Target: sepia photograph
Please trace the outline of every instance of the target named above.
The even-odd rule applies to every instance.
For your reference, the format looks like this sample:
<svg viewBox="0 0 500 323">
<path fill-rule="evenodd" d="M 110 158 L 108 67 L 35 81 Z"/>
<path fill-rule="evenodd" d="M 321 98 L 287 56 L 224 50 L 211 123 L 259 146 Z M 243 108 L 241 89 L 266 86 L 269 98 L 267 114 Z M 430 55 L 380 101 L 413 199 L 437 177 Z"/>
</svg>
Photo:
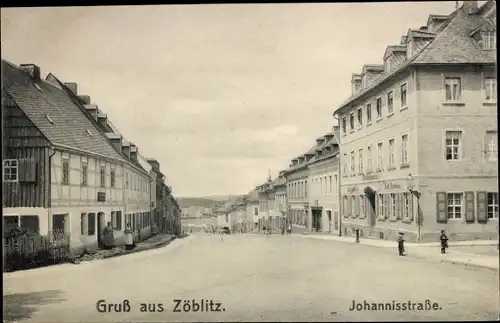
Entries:
<svg viewBox="0 0 500 323">
<path fill-rule="evenodd" d="M 500 321 L 496 0 L 483 1 L 431 1 L 283 3 L 191 3 L 135 5 L 5 6 L 1 7 L 3 299 L 3 323 L 248 322 Z"/>
</svg>

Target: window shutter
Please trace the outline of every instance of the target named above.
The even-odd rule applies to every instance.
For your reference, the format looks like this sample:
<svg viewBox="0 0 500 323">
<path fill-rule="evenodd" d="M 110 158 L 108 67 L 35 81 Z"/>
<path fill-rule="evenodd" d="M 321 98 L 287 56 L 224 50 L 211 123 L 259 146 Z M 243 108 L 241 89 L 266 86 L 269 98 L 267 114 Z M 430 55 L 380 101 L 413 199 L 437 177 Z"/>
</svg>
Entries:
<svg viewBox="0 0 500 323">
<path fill-rule="evenodd" d="M 31 183 L 35 183 L 37 180 L 37 164 L 35 159 L 29 158 L 23 158 L 19 160 L 19 181 L 22 182 Z"/>
<path fill-rule="evenodd" d="M 379 194 L 377 194 L 375 198 L 375 213 L 377 218 L 380 219 L 381 219 L 380 210 L 379 208 L 380 202 Z"/>
<path fill-rule="evenodd" d="M 395 216 L 397 220 L 401 220 L 402 218 L 401 210 L 402 210 L 401 204 L 401 200 L 402 194 L 398 193 L 395 194 L 396 202 L 396 212 Z"/>
<path fill-rule="evenodd" d="M 477 222 L 480 223 L 486 223 L 488 219 L 487 218 L 487 193 L 485 192 L 477 192 Z"/>
<path fill-rule="evenodd" d="M 474 196 L 474 192 L 465 192 L 465 219 L 467 223 L 473 223 L 475 220 L 475 213 Z"/>
<path fill-rule="evenodd" d="M 360 208 L 361 198 L 359 196 L 355 196 L 354 198 L 355 206 L 355 212 L 354 217 L 359 217 L 360 215 Z"/>
<path fill-rule="evenodd" d="M 354 197 L 350 196 L 348 198 L 348 208 L 347 213 L 346 211 L 347 216 L 352 216 L 351 211 L 352 213 L 352 203 L 353 198 Z"/>
<path fill-rule="evenodd" d="M 447 212 L 446 197 L 446 193 L 444 192 L 437 192 L 436 195 L 436 219 L 438 223 L 447 223 L 448 217 Z"/>
<path fill-rule="evenodd" d="M 385 219 L 389 218 L 389 204 L 388 206 L 389 199 L 389 195 L 387 194 L 383 194 L 383 197 L 381 202 L 383 203 L 384 215 L 383 219 L 384 218 Z"/>
<path fill-rule="evenodd" d="M 360 202 L 360 210 L 359 217 L 362 219 L 366 218 L 366 215 L 369 210 L 368 211 L 366 203 L 367 197 L 365 195 L 361 195 L 359 198 Z M 361 203 L 363 206 L 363 208 L 361 208 Z M 360 211 L 364 210 L 363 211 L 363 212 Z"/>
<path fill-rule="evenodd" d="M 414 210 L 413 209 L 413 198 L 414 198 L 413 194 L 407 193 L 405 193 L 408 198 L 409 209 L 408 216 L 408 221 L 413 221 Z"/>
</svg>

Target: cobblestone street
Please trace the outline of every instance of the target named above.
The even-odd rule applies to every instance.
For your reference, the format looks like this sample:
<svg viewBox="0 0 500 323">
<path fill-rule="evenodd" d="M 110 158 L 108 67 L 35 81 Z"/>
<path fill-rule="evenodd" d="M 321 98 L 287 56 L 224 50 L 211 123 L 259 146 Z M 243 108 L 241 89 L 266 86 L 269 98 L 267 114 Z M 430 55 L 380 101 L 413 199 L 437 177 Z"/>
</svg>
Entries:
<svg viewBox="0 0 500 323">
<path fill-rule="evenodd" d="M 154 322 L 177 321 L 337 321 L 426 320 L 498 320 L 498 270 L 432 262 L 416 258 L 398 257 L 393 249 L 304 238 L 297 236 L 230 235 L 226 236 L 196 234 L 188 238 L 174 240 L 168 247 L 103 260 L 8 274 L 4 277 L 6 319 L 30 322 L 104 322 L 143 321 Z M 442 309 L 437 311 L 350 311 L 353 301 L 361 303 L 365 301 L 378 303 L 399 302 L 437 302 Z M 175 299 L 190 300 L 212 300 L 223 303 L 224 312 L 174 312 Z M 131 311 L 127 313 L 99 313 L 95 307 L 98 300 L 114 303 L 130 300 Z M 163 304 L 164 311 L 152 313 L 140 312 L 140 303 Z"/>
</svg>

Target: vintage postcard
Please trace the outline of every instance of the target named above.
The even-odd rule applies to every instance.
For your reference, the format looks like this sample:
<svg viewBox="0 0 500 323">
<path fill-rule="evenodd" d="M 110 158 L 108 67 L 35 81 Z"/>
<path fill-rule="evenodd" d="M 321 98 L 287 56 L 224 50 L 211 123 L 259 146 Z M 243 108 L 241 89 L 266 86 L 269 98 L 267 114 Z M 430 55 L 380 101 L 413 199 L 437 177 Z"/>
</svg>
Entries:
<svg viewBox="0 0 500 323">
<path fill-rule="evenodd" d="M 54 322 L 314 322 L 499 320 L 499 213 L 496 36 L 496 1 L 482 1 L 279 3 L 200 3 L 165 5 L 42 7 L 5 7 L 1 8 L 2 140 L 2 183 L 4 322 Z"/>
</svg>

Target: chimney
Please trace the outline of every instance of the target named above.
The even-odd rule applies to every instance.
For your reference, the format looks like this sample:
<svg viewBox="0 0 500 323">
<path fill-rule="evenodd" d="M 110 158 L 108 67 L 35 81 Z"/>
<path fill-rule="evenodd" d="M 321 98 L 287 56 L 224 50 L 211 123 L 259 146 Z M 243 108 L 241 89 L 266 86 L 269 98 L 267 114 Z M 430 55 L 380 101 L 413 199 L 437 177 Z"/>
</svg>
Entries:
<svg viewBox="0 0 500 323">
<path fill-rule="evenodd" d="M 97 121 L 98 119 L 99 110 L 97 105 L 95 104 L 87 104 L 89 105 L 84 105 L 85 109 L 91 114 L 93 118 Z"/>
<path fill-rule="evenodd" d="M 407 36 L 405 35 L 403 36 L 402 36 L 400 41 L 400 45 L 406 45 L 407 40 Z"/>
<path fill-rule="evenodd" d="M 68 82 L 64 83 L 66 87 L 68 87 L 74 95 L 78 95 L 77 86 L 78 88 L 77 83 L 71 82 Z"/>
<path fill-rule="evenodd" d="M 85 105 L 89 105 L 91 104 L 91 100 L 90 96 L 86 95 L 79 95 L 78 97 L 83 101 Z"/>
<path fill-rule="evenodd" d="M 291 162 L 293 163 L 291 165 L 292 167 L 297 165 L 298 164 L 298 160 L 297 159 L 293 159 Z"/>
<path fill-rule="evenodd" d="M 138 160 L 138 147 L 135 145 L 131 143 L 130 146 L 130 160 L 137 162 Z"/>
<path fill-rule="evenodd" d="M 107 127 L 107 115 L 104 113 L 100 111 L 98 111 L 97 118 L 98 124 L 104 129 L 108 128 Z"/>
<path fill-rule="evenodd" d="M 37 65 L 33 64 L 21 64 L 20 67 L 21 71 L 22 70 L 35 80 L 40 80 L 41 74 L 40 69 Z"/>
<path fill-rule="evenodd" d="M 122 137 L 120 134 L 110 133 L 106 133 L 107 138 L 109 139 L 113 147 L 119 152 L 123 151 L 122 150 L 122 143 L 123 145 Z"/>
<path fill-rule="evenodd" d="M 466 13 L 471 14 L 475 13 L 478 9 L 478 2 L 476 1 L 463 1 L 463 9 L 464 9 Z"/>
<path fill-rule="evenodd" d="M 121 151 L 122 149 L 122 154 L 128 159 L 130 159 L 130 154 L 131 150 L 130 143 L 123 139 L 122 144 Z"/>
<path fill-rule="evenodd" d="M 160 166 L 158 161 L 154 159 L 147 159 L 147 160 L 149 163 L 150 164 L 155 168 L 158 170 L 160 170 Z"/>
</svg>

